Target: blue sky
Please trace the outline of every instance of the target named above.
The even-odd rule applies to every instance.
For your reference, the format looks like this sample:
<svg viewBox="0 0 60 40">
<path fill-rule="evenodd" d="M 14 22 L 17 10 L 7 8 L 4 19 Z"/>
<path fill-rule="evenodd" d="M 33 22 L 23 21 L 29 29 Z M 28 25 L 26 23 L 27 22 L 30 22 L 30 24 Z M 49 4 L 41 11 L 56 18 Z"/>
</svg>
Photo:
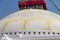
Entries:
<svg viewBox="0 0 60 40">
<path fill-rule="evenodd" d="M 6 16 L 15 12 L 19 11 L 18 2 L 20 0 L 0 0 L 0 19 L 4 18 Z M 60 15 L 60 13 L 55 7 L 49 0 L 45 0 L 47 5 L 48 10 L 56 13 Z M 58 7 L 60 10 L 60 0 L 52 0 Z"/>
</svg>

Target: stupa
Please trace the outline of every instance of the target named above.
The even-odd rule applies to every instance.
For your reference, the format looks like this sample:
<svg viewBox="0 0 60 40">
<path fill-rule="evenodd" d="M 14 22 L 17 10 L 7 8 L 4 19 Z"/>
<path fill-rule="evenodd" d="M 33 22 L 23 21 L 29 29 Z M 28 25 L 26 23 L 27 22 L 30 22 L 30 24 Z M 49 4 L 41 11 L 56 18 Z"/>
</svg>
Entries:
<svg viewBox="0 0 60 40">
<path fill-rule="evenodd" d="M 52 38 L 59 38 L 60 37 L 60 15 L 56 14 L 56 13 L 47 10 L 46 4 L 44 0 L 21 0 L 20 2 L 18 2 L 19 8 L 20 8 L 20 11 L 11 14 L 11 15 L 9 15 L 2 19 L 2 20 L 0 20 L 0 33 L 1 33 L 1 37 L 2 35 L 5 35 L 6 40 L 7 38 L 10 38 L 14 40 L 36 40 L 39 39 L 42 40 L 42 39 L 45 40 L 46 39 L 48 40 L 48 39 L 51 39 L 52 40 Z M 15 35 L 17 35 L 20 34 L 19 37 Z M 8 35 L 8 37 L 6 35 Z M 5 34 L 7 34 L 5 35 Z M 22 37 L 21 36 L 22 35 Z M 21 38 L 20 37 L 21 37 Z M 55 40 L 55 39 L 54 40 Z"/>
</svg>

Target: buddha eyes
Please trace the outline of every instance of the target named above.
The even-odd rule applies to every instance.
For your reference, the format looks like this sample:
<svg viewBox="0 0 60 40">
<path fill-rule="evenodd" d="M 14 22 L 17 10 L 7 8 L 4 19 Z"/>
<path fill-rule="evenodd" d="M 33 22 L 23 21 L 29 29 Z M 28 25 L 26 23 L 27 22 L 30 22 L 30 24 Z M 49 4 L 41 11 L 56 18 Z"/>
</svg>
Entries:
<svg viewBox="0 0 60 40">
<path fill-rule="evenodd" d="M 30 8 L 34 9 L 38 8 L 38 5 L 35 5 L 31 6 L 25 6 L 24 9 L 30 9 Z"/>
<path fill-rule="evenodd" d="M 25 9 L 27 8 L 25 7 L 24 7 Z"/>
<path fill-rule="evenodd" d="M 37 5 L 34 7 L 38 8 L 40 6 Z"/>
<path fill-rule="evenodd" d="M 38 5 L 33 5 L 32 8 L 34 9 L 38 8 Z"/>
<path fill-rule="evenodd" d="M 23 7 L 26 9 L 27 9 L 31 8 L 28 6 Z"/>
<path fill-rule="evenodd" d="M 43 5 L 33 5 L 31 6 L 21 6 L 20 9 L 44 9 Z"/>
</svg>

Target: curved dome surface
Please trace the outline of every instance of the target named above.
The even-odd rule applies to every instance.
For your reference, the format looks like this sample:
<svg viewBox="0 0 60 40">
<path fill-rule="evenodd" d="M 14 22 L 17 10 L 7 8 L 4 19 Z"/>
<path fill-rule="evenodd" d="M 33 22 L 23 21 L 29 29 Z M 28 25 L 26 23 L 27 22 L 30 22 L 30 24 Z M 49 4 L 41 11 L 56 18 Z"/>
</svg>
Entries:
<svg viewBox="0 0 60 40">
<path fill-rule="evenodd" d="M 24 10 L 16 12 L 10 15 L 9 15 L 3 19 L 1 20 L 0 21 L 0 32 L 11 32 L 24 31 L 57 31 L 58 32 L 59 31 L 60 33 L 59 29 L 60 31 L 60 16 L 52 12 L 46 10 L 34 9 L 26 9 L 28 10 Z"/>
</svg>

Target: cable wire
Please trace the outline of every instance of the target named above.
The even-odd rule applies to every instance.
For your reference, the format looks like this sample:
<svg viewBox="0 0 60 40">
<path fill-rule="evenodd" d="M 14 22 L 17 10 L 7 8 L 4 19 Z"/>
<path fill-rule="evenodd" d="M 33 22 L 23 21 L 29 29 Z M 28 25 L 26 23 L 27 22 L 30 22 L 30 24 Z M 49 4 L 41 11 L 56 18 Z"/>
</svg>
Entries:
<svg viewBox="0 0 60 40">
<path fill-rule="evenodd" d="M 55 3 L 51 0 L 50 1 L 56 8 L 60 13 L 60 10 Z"/>
</svg>

